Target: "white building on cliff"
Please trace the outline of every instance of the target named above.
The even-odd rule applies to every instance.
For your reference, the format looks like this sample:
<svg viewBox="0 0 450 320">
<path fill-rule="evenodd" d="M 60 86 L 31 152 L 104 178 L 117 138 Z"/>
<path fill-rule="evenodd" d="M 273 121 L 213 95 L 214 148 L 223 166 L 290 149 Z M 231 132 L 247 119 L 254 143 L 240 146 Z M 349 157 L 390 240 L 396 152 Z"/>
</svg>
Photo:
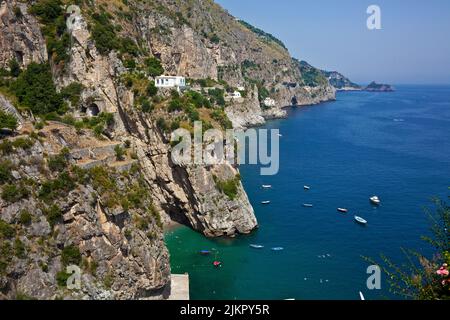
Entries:
<svg viewBox="0 0 450 320">
<path fill-rule="evenodd" d="M 176 88 L 178 89 L 186 87 L 186 81 L 185 77 L 179 76 L 159 76 L 155 78 L 155 86 L 159 88 Z"/>
</svg>

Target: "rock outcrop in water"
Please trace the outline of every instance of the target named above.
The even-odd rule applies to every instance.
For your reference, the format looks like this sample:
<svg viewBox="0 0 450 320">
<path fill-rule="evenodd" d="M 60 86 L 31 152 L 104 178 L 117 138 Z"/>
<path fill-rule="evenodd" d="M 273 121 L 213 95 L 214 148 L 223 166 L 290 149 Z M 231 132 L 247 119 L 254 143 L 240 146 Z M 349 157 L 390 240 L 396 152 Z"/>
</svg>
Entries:
<svg viewBox="0 0 450 320">
<path fill-rule="evenodd" d="M 238 168 L 228 164 L 207 166 L 175 165 L 171 159 L 170 131 L 180 127 L 192 130 L 192 121 L 198 120 L 220 129 L 246 127 L 264 123 L 267 119 L 285 117 L 284 106 L 314 104 L 335 98 L 335 89 L 326 81 L 310 84 L 300 65 L 277 40 L 236 19 L 211 0 L 179 1 L 171 0 L 114 2 L 96 1 L 81 6 L 81 14 L 71 15 L 71 30 L 65 32 L 65 0 L 40 0 L 32 6 L 18 1 L 3 1 L 0 8 L 0 68 L 7 70 L 14 59 L 24 72 L 31 63 L 48 63 L 51 67 L 54 83 L 45 85 L 56 87 L 65 101 L 58 111 L 46 114 L 27 103 L 11 83 L 22 79 L 10 74 L 0 81 L 2 105 L 15 106 L 6 108 L 17 115 L 23 124 L 18 137 L 2 141 L 0 220 L 1 230 L 0 292 L 2 298 L 27 297 L 42 298 L 111 299 L 164 298 L 170 288 L 170 269 L 161 226 L 172 221 L 181 222 L 208 236 L 232 236 L 249 233 L 258 226 L 255 214 L 241 183 Z M 192 89 L 184 94 L 156 89 L 152 84 L 154 77 L 162 72 L 187 77 Z M 65 289 L 65 267 L 71 263 L 82 268 L 82 288 L 76 292 Z M 227 99 L 227 94 L 237 90 L 243 93 L 240 99 Z M 273 106 L 262 103 L 267 98 L 273 99 Z M 308 72 L 316 73 L 316 69 L 309 65 Z M 47 117 L 58 121 L 44 122 Z"/>
</svg>

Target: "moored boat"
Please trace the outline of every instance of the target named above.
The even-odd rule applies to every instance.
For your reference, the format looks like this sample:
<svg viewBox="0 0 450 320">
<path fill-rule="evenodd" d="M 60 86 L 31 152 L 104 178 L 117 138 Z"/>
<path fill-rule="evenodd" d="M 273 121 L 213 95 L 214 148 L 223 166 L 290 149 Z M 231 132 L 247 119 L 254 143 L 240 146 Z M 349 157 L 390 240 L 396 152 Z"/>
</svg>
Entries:
<svg viewBox="0 0 450 320">
<path fill-rule="evenodd" d="M 312 208 L 313 206 L 313 204 L 303 204 L 303 207 Z"/>
<path fill-rule="evenodd" d="M 282 251 L 285 249 L 282 247 L 275 247 L 270 250 L 274 251 Z"/>
<path fill-rule="evenodd" d="M 310 186 L 306 186 L 305 184 L 304 188 L 305 190 L 309 190 L 312 188 Z"/>
<path fill-rule="evenodd" d="M 262 185 L 263 190 L 264 189 L 268 189 L 272 188 L 272 185 Z"/>
<path fill-rule="evenodd" d="M 356 216 L 354 218 L 356 222 L 362 225 L 366 225 L 368 222 L 364 219 L 362 217 Z"/>
<path fill-rule="evenodd" d="M 210 255 L 211 253 L 211 251 L 207 250 L 201 250 L 199 253 L 202 255 Z"/>
<path fill-rule="evenodd" d="M 256 249 L 262 249 L 265 247 L 263 245 L 251 244 L 250 247 Z"/>
<path fill-rule="evenodd" d="M 370 200 L 372 204 L 376 205 L 380 205 L 381 201 L 378 196 L 374 196 L 370 197 Z"/>
<path fill-rule="evenodd" d="M 339 208 L 336 210 L 342 213 L 347 213 L 348 211 L 348 209 L 343 208 Z"/>
<path fill-rule="evenodd" d="M 261 204 L 266 205 L 270 204 L 272 202 L 268 201 L 262 201 Z"/>
</svg>

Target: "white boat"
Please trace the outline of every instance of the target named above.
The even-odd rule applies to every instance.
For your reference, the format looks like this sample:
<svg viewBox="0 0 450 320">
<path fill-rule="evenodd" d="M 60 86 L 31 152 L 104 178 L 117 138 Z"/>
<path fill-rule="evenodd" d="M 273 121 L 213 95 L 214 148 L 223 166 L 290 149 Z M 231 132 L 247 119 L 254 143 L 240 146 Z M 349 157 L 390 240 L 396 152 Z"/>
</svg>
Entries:
<svg viewBox="0 0 450 320">
<path fill-rule="evenodd" d="M 272 185 L 262 185 L 263 190 L 264 189 L 268 189 L 272 188 Z"/>
<path fill-rule="evenodd" d="M 265 247 L 263 245 L 251 244 L 250 247 L 256 249 L 262 249 Z"/>
<path fill-rule="evenodd" d="M 310 187 L 305 185 L 304 188 L 306 190 L 310 190 L 311 188 Z"/>
<path fill-rule="evenodd" d="M 283 137 L 282 134 L 278 134 L 278 137 Z"/>
<path fill-rule="evenodd" d="M 262 201 L 261 204 L 266 205 L 270 204 L 272 202 L 268 201 Z"/>
<path fill-rule="evenodd" d="M 274 251 L 282 251 L 285 249 L 282 247 L 275 247 L 270 250 Z"/>
<path fill-rule="evenodd" d="M 348 209 L 343 208 L 339 208 L 336 210 L 342 213 L 347 213 L 348 211 Z"/>
<path fill-rule="evenodd" d="M 360 298 L 362 301 L 365 301 L 365 298 L 362 292 L 361 291 L 359 292 Z"/>
<path fill-rule="evenodd" d="M 303 204 L 303 207 L 312 208 L 313 206 L 313 204 Z"/>
<path fill-rule="evenodd" d="M 377 197 L 379 196 L 374 196 L 370 197 L 371 204 L 372 203 L 376 205 L 380 205 L 381 202 L 379 198 Z"/>
<path fill-rule="evenodd" d="M 365 225 L 368 223 L 366 220 L 361 217 L 357 216 L 354 217 L 356 222 L 360 224 Z"/>
</svg>

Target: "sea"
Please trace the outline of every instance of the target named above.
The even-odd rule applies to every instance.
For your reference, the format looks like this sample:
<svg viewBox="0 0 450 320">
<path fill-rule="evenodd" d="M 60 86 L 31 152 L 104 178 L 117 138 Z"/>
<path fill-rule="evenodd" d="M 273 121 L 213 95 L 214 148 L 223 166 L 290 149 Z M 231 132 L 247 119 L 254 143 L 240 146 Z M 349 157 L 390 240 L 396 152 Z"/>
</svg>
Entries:
<svg viewBox="0 0 450 320">
<path fill-rule="evenodd" d="M 209 239 L 183 225 L 167 232 L 165 237 L 170 252 L 172 273 L 190 273 L 190 295 L 193 300 L 211 299 L 314 300 L 359 300 L 361 291 L 366 299 L 402 299 L 389 290 L 389 284 L 386 274 L 380 274 L 380 289 L 369 289 L 367 285 L 369 259 L 383 265 L 382 254 L 400 266 L 408 261 L 403 250 L 410 249 L 429 257 L 433 255 L 433 248 L 420 238 L 431 234 L 428 212 L 435 209 L 433 199 L 449 200 L 450 172 L 450 86 L 426 86 L 398 85 L 393 93 L 343 92 L 337 93 L 337 100 L 314 106 L 288 108 L 288 119 L 270 121 L 259 129 L 279 129 L 282 136 L 280 140 L 280 172 L 273 176 L 261 176 L 259 165 L 244 165 L 240 168 L 242 180 L 258 219 L 259 229 L 252 234 L 233 238 Z M 375 194 L 381 199 L 381 206 L 373 206 L 368 199 Z M 354 215 L 362 217 L 368 222 L 366 226 L 355 223 Z M 340 207 L 350 210 L 346 215 L 336 210 Z M 198 253 L 202 250 L 211 250 L 209 257 Z M 213 267 L 213 261 L 223 262 L 220 268 Z M 265 247 L 260 249 L 250 248 L 251 243 Z M 273 247 L 283 247 L 283 251 L 272 251 Z M 272 189 L 263 189 L 261 185 L 272 185 Z M 302 207 L 304 203 L 313 204 L 311 208 Z M 271 201 L 270 205 L 262 205 L 261 201 Z M 305 185 L 310 186 L 311 190 L 304 190 Z"/>
</svg>

